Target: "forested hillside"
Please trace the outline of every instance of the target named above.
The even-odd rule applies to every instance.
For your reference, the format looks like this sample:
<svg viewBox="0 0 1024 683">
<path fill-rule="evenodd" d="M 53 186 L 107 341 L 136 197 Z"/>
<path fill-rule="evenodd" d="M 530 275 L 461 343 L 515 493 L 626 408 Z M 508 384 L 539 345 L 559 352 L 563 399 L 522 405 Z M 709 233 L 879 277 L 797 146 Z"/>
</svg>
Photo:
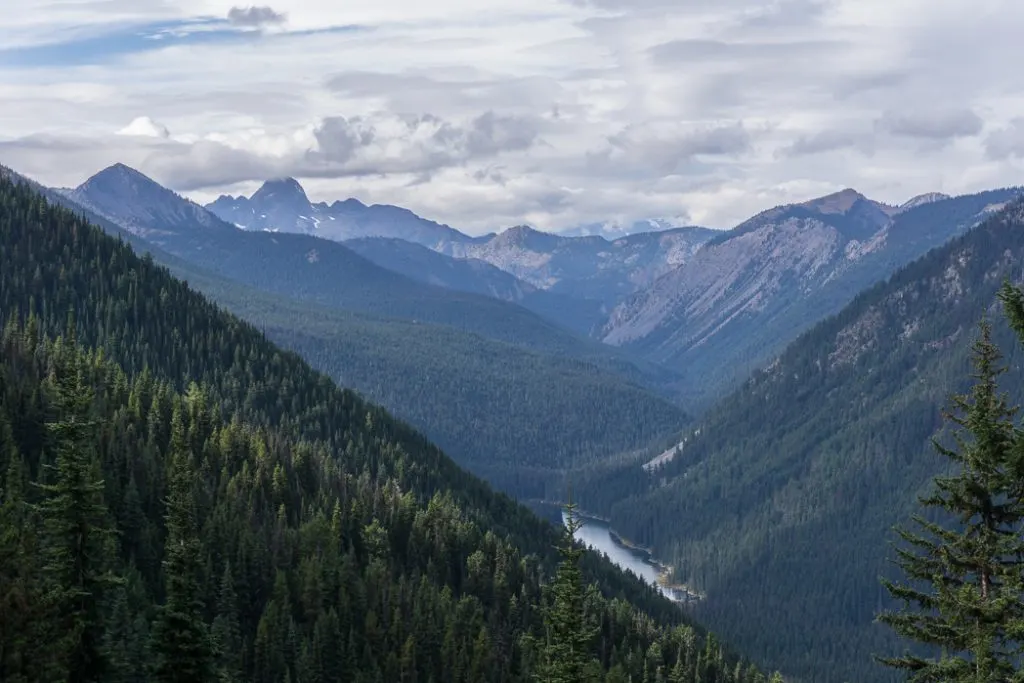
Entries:
<svg viewBox="0 0 1024 683">
<path fill-rule="evenodd" d="M 303 234 L 244 231 L 233 226 L 133 169 L 118 164 L 96 174 L 68 195 L 70 199 L 191 264 L 255 289 L 338 309 L 407 320 L 440 324 L 537 351 L 593 360 L 627 371 L 630 364 L 625 354 L 584 339 L 522 307 L 490 297 L 421 283 L 376 265 L 338 242 Z"/>
<path fill-rule="evenodd" d="M 657 436 L 678 429 L 687 419 L 680 408 L 642 385 L 653 369 L 640 370 L 627 360 L 601 354 L 592 357 L 588 346 L 561 329 L 541 343 L 547 351 L 496 341 L 465 330 L 358 313 L 266 291 L 234 281 L 170 253 L 62 196 L 50 194 L 113 234 L 124 236 L 138 251 L 150 251 L 178 277 L 259 328 L 288 349 L 300 351 L 308 361 L 346 387 L 360 392 L 418 428 L 459 462 L 506 491 L 522 498 L 542 498 L 544 487 L 560 487 L 559 476 L 566 465 L 597 458 L 644 443 Z M 166 189 L 151 188 L 158 198 L 166 199 Z M 0 175 L 14 175 L 0 166 Z"/>
<path fill-rule="evenodd" d="M 563 471 L 671 433 L 688 419 L 676 405 L 593 363 L 534 352 L 441 326 L 377 318 L 267 295 L 194 270 L 174 267 L 190 284 L 236 314 L 258 326 L 270 339 L 298 353 L 317 369 L 384 406 L 419 429 L 461 465 L 519 499 L 560 499 L 564 497 Z"/>
<path fill-rule="evenodd" d="M 67 679 L 70 668 L 81 681 L 201 680 L 292 681 L 526 681 L 559 650 L 546 634 L 560 632 L 543 585 L 553 572 L 558 535 L 550 526 L 461 470 L 418 434 L 314 372 L 295 355 L 280 351 L 252 327 L 221 311 L 151 262 L 27 188 L 0 178 L 0 241 L 4 246 L 0 286 L 0 312 L 6 321 L 0 345 L 0 680 L 14 681 Z M 587 637 L 589 681 L 761 681 L 764 676 L 726 656 L 715 640 L 681 624 L 681 612 L 651 589 L 588 554 L 583 558 L 588 591 L 582 616 Z"/>
<path fill-rule="evenodd" d="M 346 240 L 344 244 L 357 253 L 380 266 L 422 282 L 439 285 L 449 289 L 481 294 L 516 303 L 530 310 L 582 335 L 590 335 L 605 316 L 601 301 L 581 296 L 571 296 L 539 288 L 485 261 L 474 258 L 455 258 L 403 239 L 377 237 Z"/>
<path fill-rule="evenodd" d="M 885 598 L 877 578 L 886 572 L 891 527 L 911 514 L 916 497 L 943 465 L 928 443 L 942 424 L 940 412 L 950 392 L 963 390 L 970 377 L 967 356 L 978 322 L 987 315 L 994 323 L 998 346 L 1006 352 L 1011 371 L 1001 382 L 1016 402 L 1022 400 L 1022 353 L 998 311 L 996 294 L 1005 277 L 1020 283 L 1024 258 L 1024 206 L 1016 202 L 962 237 L 934 251 L 858 297 L 838 315 L 814 327 L 689 432 L 680 454 L 650 476 L 635 464 L 612 466 L 589 482 L 578 479 L 583 508 L 610 515 L 613 526 L 627 538 L 653 547 L 656 555 L 673 563 L 678 579 L 697 586 L 709 596 L 694 612 L 747 652 L 779 663 L 787 672 L 815 681 L 883 680 L 889 674 L 872 663 L 871 653 L 900 651 L 888 631 L 871 623 Z"/>
</svg>

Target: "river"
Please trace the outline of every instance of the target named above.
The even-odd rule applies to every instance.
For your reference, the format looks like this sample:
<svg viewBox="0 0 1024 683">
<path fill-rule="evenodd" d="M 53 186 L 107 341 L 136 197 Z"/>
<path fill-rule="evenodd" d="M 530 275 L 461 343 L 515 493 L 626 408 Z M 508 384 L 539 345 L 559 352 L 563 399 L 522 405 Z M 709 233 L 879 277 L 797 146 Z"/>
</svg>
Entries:
<svg viewBox="0 0 1024 683">
<path fill-rule="evenodd" d="M 625 570 L 629 570 L 651 584 L 658 586 L 662 593 L 671 599 L 679 601 L 682 596 L 675 592 L 658 585 L 659 569 L 651 562 L 647 553 L 627 547 L 616 541 L 612 536 L 610 527 L 604 522 L 585 516 L 580 516 L 584 523 L 577 533 L 577 538 L 597 551 L 605 553 L 613 563 Z M 563 523 L 568 519 L 563 511 Z"/>
</svg>

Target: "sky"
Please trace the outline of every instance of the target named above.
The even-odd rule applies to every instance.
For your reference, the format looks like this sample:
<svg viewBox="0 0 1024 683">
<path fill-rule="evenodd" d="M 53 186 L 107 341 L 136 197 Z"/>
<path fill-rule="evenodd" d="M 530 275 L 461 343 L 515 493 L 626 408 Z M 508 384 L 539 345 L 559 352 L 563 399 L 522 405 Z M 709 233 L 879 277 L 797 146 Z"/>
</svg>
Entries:
<svg viewBox="0 0 1024 683">
<path fill-rule="evenodd" d="M 525 223 L 547 230 L 648 218 L 726 228 L 765 208 L 852 187 L 874 199 L 895 205 L 930 190 L 955 194 L 1024 183 L 1024 71 L 1021 67 L 1024 3 L 1016 0 L 384 0 L 272 0 L 270 5 L 240 5 L 230 0 L 9 0 L 0 31 L 0 162 L 48 185 L 70 186 L 119 161 L 202 203 L 224 194 L 251 194 L 268 177 L 296 176 L 316 202 L 355 197 L 367 203 L 396 204 L 474 234 Z"/>
</svg>

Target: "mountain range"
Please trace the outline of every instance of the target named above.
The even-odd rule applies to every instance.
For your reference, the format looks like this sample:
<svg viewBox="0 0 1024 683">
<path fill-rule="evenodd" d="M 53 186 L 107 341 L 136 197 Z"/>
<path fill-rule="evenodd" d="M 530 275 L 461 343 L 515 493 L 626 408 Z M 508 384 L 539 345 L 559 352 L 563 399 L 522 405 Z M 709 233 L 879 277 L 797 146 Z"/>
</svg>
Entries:
<svg viewBox="0 0 1024 683">
<path fill-rule="evenodd" d="M 298 181 L 290 178 L 269 180 L 250 197 L 222 196 L 205 207 L 224 221 L 248 230 L 308 234 L 342 242 L 366 238 L 393 238 L 416 244 L 459 259 L 485 261 L 539 289 L 609 305 L 682 262 L 704 241 L 716 233 L 702 228 L 674 228 L 662 222 L 650 221 L 636 224 L 636 228 L 647 226 L 647 232 L 619 236 L 611 241 L 596 227 L 592 236 L 589 229 L 580 229 L 577 236 L 546 234 L 523 225 L 474 238 L 450 227 L 417 216 L 406 209 L 383 205 L 366 206 L 352 197 L 343 201 L 311 203 Z"/>
<path fill-rule="evenodd" d="M 584 297 L 578 298 L 536 286 L 484 260 L 476 258 L 452 258 L 411 241 L 395 238 L 367 237 L 344 241 L 344 245 L 378 265 L 424 283 L 466 292 L 481 294 L 516 303 L 569 329 L 587 336 L 592 335 L 604 321 L 605 307 L 599 300 Z"/>
<path fill-rule="evenodd" d="M 687 416 L 661 391 L 667 375 L 658 368 L 576 334 L 512 302 L 422 283 L 376 265 L 340 243 L 307 235 L 241 231 L 132 169 L 117 164 L 93 176 L 77 188 L 61 191 L 45 190 L 51 198 L 127 240 L 216 301 L 261 327 L 270 338 L 304 354 L 311 364 L 348 386 L 383 404 L 428 434 L 462 464 L 499 487 L 524 499 L 543 499 L 558 488 L 562 468 L 585 458 L 629 448 L 676 428 Z"/>
<path fill-rule="evenodd" d="M 572 553 L 571 538 L 460 468 L 424 436 L 319 373 L 119 240 L 0 169 L 0 310 L 4 314 L 0 339 L 0 676 L 5 681 L 73 680 L 304 681 L 427 681 L 519 683 L 542 676 L 563 636 L 547 628 L 555 572 L 577 575 L 574 599 L 612 636 L 576 656 L 592 679 L 654 682 L 648 669 L 686 683 L 713 678 L 724 683 L 766 683 L 768 677 L 724 648 L 655 590 L 594 553 Z M 556 548 L 566 549 L 571 559 L 562 563 Z"/>
<path fill-rule="evenodd" d="M 877 577 L 892 574 L 890 543 L 898 540 L 892 530 L 918 511 L 914 503 L 951 464 L 933 451 L 932 437 L 948 445 L 942 413 L 951 393 L 964 392 L 971 382 L 970 349 L 982 320 L 989 319 L 1009 373 L 1000 379 L 1011 405 L 1024 403 L 1024 351 L 1004 321 L 997 295 L 1003 282 L 1024 283 L 1024 202 L 1015 200 L 979 224 L 863 292 L 837 314 L 811 328 L 679 437 L 655 466 L 644 467 L 647 456 L 575 478 L 583 506 L 607 517 L 622 536 L 645 546 L 676 568 L 676 578 L 709 595 L 694 613 L 756 657 L 777 662 L 800 679 L 820 681 L 881 680 L 870 656 L 904 647 L 873 621 L 885 598 Z M 941 213 L 956 207 L 943 199 L 912 209 Z"/>
<path fill-rule="evenodd" d="M 609 306 L 654 281 L 658 276 L 686 263 L 700 247 L 717 233 L 706 228 L 686 227 L 632 235 L 611 241 L 599 236 L 569 237 L 541 232 L 527 226 L 516 226 L 483 240 L 468 242 L 452 241 L 440 246 L 441 251 L 457 258 L 474 258 L 487 261 L 541 288 L 580 298 L 594 298 Z"/>
<path fill-rule="evenodd" d="M 887 277 L 898 268 L 960 234 L 1019 192 L 1013 188 L 956 197 L 935 193 L 920 194 L 897 207 L 874 201 L 850 188 L 801 203 L 771 208 L 725 232 L 649 222 L 656 230 L 617 237 L 550 234 L 523 225 L 476 238 L 401 211 L 402 221 L 384 222 L 377 215 L 397 215 L 393 207 L 367 207 L 353 200 L 312 205 L 296 180 L 269 181 L 250 198 L 221 198 L 207 208 L 247 230 L 294 230 L 341 239 L 360 233 L 346 244 L 376 263 L 427 283 L 496 296 L 516 302 L 564 326 L 665 368 L 678 376 L 670 382 L 673 393 L 691 412 L 706 409 L 815 322 L 839 311 L 859 291 Z M 322 227 L 330 207 L 345 207 L 344 235 Z M 428 249 L 454 258 L 449 261 L 429 255 Z M 511 281 L 483 262 L 515 278 Z M 386 232 L 387 242 L 373 235 Z"/>
<path fill-rule="evenodd" d="M 251 197 L 223 195 L 205 207 L 228 223 L 250 230 L 307 234 L 337 241 L 363 237 L 395 237 L 427 246 L 434 246 L 454 240 L 469 240 L 473 239 L 451 228 L 422 218 L 403 208 L 387 205 L 366 205 L 351 197 L 343 201 L 311 203 L 299 182 L 292 178 L 267 180 Z"/>
<path fill-rule="evenodd" d="M 985 216 L 1019 194 L 1019 189 L 997 190 L 952 198 L 936 194 L 919 197 L 900 207 L 887 207 L 848 189 L 807 203 L 773 208 L 708 241 L 688 262 L 666 273 L 615 307 L 599 335 L 605 343 L 622 347 L 684 373 L 684 384 L 692 402 L 708 404 L 777 354 L 803 330 L 839 310 L 861 290 L 889 276 L 895 270 L 979 223 Z"/>
<path fill-rule="evenodd" d="M 1012 188 L 955 197 L 929 192 L 895 207 L 872 200 L 851 189 L 800 203 L 771 208 L 725 232 L 696 227 L 670 228 L 608 240 L 599 236 L 569 237 L 522 226 L 475 238 L 397 207 L 363 204 L 355 200 L 312 203 L 295 179 L 270 180 L 250 197 L 221 197 L 204 209 L 129 168 L 118 164 L 102 171 L 62 196 L 172 255 L 218 275 L 265 292 L 353 312 L 443 326 L 546 354 L 552 353 L 598 362 L 699 414 L 816 322 L 839 311 L 855 294 L 974 225 L 1019 192 Z"/>
<path fill-rule="evenodd" d="M 117 236 L 261 330 L 261 338 L 291 350 L 335 381 L 389 407 L 478 476 L 538 509 L 562 498 L 569 482 L 581 505 L 670 567 L 670 578 L 703 596 L 690 610 L 744 653 L 806 681 L 886 680 L 870 658 L 898 645 L 871 622 L 886 600 L 876 578 L 885 572 L 890 527 L 912 513 L 914 498 L 943 467 L 927 445 L 942 429 L 940 405 L 967 381 L 967 353 L 974 326 L 982 316 L 997 317 L 995 293 L 1004 278 L 1022 281 L 1024 215 L 1018 187 L 952 197 L 930 192 L 894 207 L 849 190 L 766 210 L 726 231 L 658 224 L 656 230 L 617 236 L 549 234 L 523 225 L 475 238 L 397 207 L 366 206 L 354 200 L 312 203 L 294 179 L 271 180 L 251 197 L 223 197 L 203 208 L 124 165 L 114 165 L 72 189 L 29 188 Z M 221 387 L 247 390 L 232 406 L 257 406 L 278 416 L 299 405 L 306 431 L 317 425 L 305 393 L 290 393 L 287 375 L 273 391 L 245 373 L 248 343 L 221 357 L 237 369 Z M 141 371 L 119 316 L 135 309 L 110 304 L 100 314 L 74 298 L 92 332 L 107 335 L 130 372 Z M 35 260 L 27 238 L 19 242 L 19 274 L 5 281 L 27 303 Z M 1019 376 L 1022 353 L 1003 326 L 996 329 L 1012 370 L 1007 383 L 1015 400 L 1024 399 Z M 149 337 L 147 343 L 179 353 L 208 353 L 210 342 L 198 337 Z M 402 459 L 423 437 L 409 437 L 395 453 L 402 482 L 421 482 L 422 465 Z M 59 244 L 51 259 L 85 278 Z M 152 294 L 131 304 L 146 311 L 170 295 Z M 44 305 L 67 309 L 68 291 Z M 369 411 L 361 416 L 368 430 L 383 416 Z M 480 524 L 493 525 L 495 518 L 472 507 Z M 364 434 L 344 451 L 362 453 Z M 19 208 L 3 225 L 18 225 Z M 475 488 L 473 501 L 492 500 Z"/>
<path fill-rule="evenodd" d="M 595 342 L 586 344 L 559 326 L 520 307 L 495 298 L 422 283 L 371 262 L 340 243 L 304 234 L 239 230 L 198 205 L 161 186 L 139 172 L 117 164 L 94 175 L 78 187 L 64 192 L 64 196 L 167 252 L 223 276 L 261 290 L 342 309 L 404 319 L 443 324 L 491 338 L 537 350 L 575 353 L 584 356 L 614 357 L 614 352 Z"/>
</svg>

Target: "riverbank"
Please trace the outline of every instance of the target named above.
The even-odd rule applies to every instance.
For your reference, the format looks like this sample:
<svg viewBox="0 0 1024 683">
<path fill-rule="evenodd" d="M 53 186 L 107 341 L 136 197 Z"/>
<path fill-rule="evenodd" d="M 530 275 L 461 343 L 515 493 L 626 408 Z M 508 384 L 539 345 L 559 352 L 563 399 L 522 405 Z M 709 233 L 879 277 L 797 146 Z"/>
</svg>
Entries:
<svg viewBox="0 0 1024 683">
<path fill-rule="evenodd" d="M 684 584 L 671 582 L 673 568 L 655 559 L 652 549 L 630 541 L 609 527 L 608 532 L 612 541 L 625 548 L 644 555 L 644 560 L 657 569 L 658 573 L 658 585 L 673 594 L 669 596 L 680 602 L 690 602 L 702 600 L 705 596 Z"/>
<path fill-rule="evenodd" d="M 651 548 L 647 548 L 624 537 L 611 528 L 609 520 L 577 510 L 576 516 L 584 522 L 581 528 L 581 535 L 591 537 L 580 539 L 585 542 L 589 542 L 595 549 L 609 555 L 627 556 L 631 558 L 626 565 L 621 561 L 615 562 L 621 567 L 638 573 L 648 581 L 658 586 L 665 595 L 675 602 L 688 603 L 704 599 L 704 595 L 683 584 L 671 582 L 672 571 L 671 567 L 657 560 Z M 588 527 L 593 531 L 599 532 L 603 541 L 587 533 Z M 615 548 L 622 552 L 614 553 Z"/>
</svg>

